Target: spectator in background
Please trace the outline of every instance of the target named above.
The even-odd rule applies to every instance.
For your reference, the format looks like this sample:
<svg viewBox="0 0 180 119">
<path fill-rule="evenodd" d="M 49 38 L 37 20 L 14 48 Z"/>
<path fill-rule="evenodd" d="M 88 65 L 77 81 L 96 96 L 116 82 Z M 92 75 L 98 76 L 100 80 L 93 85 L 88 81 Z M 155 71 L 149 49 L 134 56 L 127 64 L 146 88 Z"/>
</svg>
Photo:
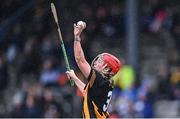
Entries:
<svg viewBox="0 0 180 119">
<path fill-rule="evenodd" d="M 123 90 L 127 90 L 132 88 L 131 87 L 134 85 L 135 79 L 135 72 L 133 68 L 129 65 L 123 65 L 122 69 L 112 78 L 114 81 L 116 86 L 117 86 Z"/>
<path fill-rule="evenodd" d="M 5 59 L 1 53 L 0 55 L 0 94 L 1 94 L 3 90 L 7 87 L 8 83 L 8 78 L 9 80 L 8 75 L 8 69 Z"/>
<path fill-rule="evenodd" d="M 54 92 L 50 89 L 46 89 L 44 92 L 43 97 L 44 101 L 43 102 L 44 107 L 43 105 L 44 109 L 43 107 L 43 117 L 48 118 L 56 118 L 63 117 L 63 111 L 62 106 L 61 108 L 59 104 L 55 99 L 53 93 Z"/>
<path fill-rule="evenodd" d="M 40 43 L 40 55 L 42 59 L 43 59 L 50 56 L 56 56 L 57 52 L 56 53 L 57 49 L 57 48 L 59 44 L 55 42 L 57 42 L 60 41 L 54 38 L 53 37 L 51 34 L 49 34 L 47 35 L 43 38 L 42 43 Z"/>
<path fill-rule="evenodd" d="M 173 97 L 172 92 L 172 87 L 170 79 L 169 74 L 167 74 L 167 70 L 166 72 L 165 68 L 161 68 L 158 76 L 159 81 L 158 79 L 157 92 L 157 98 L 160 99 L 172 99 L 173 98 L 172 95 Z"/>
<path fill-rule="evenodd" d="M 23 55 L 22 53 L 21 56 L 19 60 L 20 64 L 19 74 L 20 78 L 24 78 L 22 77 L 26 78 L 32 75 L 36 75 L 39 70 L 39 68 L 40 60 L 38 52 L 36 52 L 37 48 L 36 50 L 36 43 L 34 37 L 31 38 L 25 43 Z"/>
<path fill-rule="evenodd" d="M 45 59 L 42 63 L 42 68 L 40 74 L 40 82 L 45 86 L 53 86 L 58 85 L 58 77 L 59 73 L 58 69 L 54 66 L 54 59 L 52 58 L 49 58 Z"/>
<path fill-rule="evenodd" d="M 155 32 L 155 33 L 159 31 L 165 21 L 166 17 L 166 13 L 165 10 L 160 10 L 156 12 L 153 20 L 149 27 L 151 28 L 149 28 L 151 32 Z"/>
<path fill-rule="evenodd" d="M 19 118 L 23 117 L 23 108 L 24 96 L 22 92 L 19 91 L 15 93 L 12 100 L 12 109 L 10 113 L 10 117 L 15 118 Z"/>
<path fill-rule="evenodd" d="M 179 84 L 180 82 L 180 66 L 177 66 L 172 73 L 172 74 L 170 78 L 172 84 L 175 85 Z"/>
<path fill-rule="evenodd" d="M 180 99 L 180 66 L 177 66 L 172 73 L 171 77 L 170 78 L 171 84 L 173 87 L 173 91 L 174 99 Z"/>
<path fill-rule="evenodd" d="M 26 99 L 25 98 L 25 103 L 23 107 L 23 117 L 26 118 L 35 118 L 42 117 L 42 111 L 40 107 L 39 106 L 38 104 L 37 106 L 37 101 L 35 96 L 30 93 L 28 93 Z"/>
</svg>

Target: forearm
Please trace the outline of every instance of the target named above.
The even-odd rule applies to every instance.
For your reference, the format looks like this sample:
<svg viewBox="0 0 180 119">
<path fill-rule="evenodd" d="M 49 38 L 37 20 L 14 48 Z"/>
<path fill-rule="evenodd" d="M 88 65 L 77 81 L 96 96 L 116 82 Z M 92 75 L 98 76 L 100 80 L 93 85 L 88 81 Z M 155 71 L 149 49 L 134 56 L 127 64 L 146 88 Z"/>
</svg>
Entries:
<svg viewBox="0 0 180 119">
<path fill-rule="evenodd" d="M 85 83 L 84 83 L 77 77 L 73 79 L 75 83 L 83 95 L 84 95 L 85 91 L 84 89 L 85 87 Z"/>
<path fill-rule="evenodd" d="M 78 65 L 79 62 L 84 62 L 86 60 L 85 57 L 82 47 L 80 42 L 81 40 L 82 39 L 78 36 L 77 35 L 74 39 L 74 51 L 75 59 Z"/>
</svg>

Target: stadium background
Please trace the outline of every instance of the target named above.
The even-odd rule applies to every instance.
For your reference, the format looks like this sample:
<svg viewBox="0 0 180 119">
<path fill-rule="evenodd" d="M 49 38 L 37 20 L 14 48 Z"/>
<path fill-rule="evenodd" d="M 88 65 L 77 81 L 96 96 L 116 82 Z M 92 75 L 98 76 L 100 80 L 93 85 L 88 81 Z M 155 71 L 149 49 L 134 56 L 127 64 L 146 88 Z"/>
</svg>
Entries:
<svg viewBox="0 0 180 119">
<path fill-rule="evenodd" d="M 135 34 L 135 45 L 127 43 L 132 41 L 127 36 L 129 30 L 127 26 L 132 23 L 127 22 L 127 6 L 133 1 L 129 0 L 56 0 L 55 3 L 60 21 L 60 25 L 71 68 L 75 69 L 78 76 L 82 79 L 84 78 L 77 67 L 73 54 L 73 23 L 82 20 L 87 23 L 87 27 L 82 36 L 82 44 L 85 51 L 86 57 L 89 62 L 98 54 L 102 52 L 109 52 L 119 57 L 125 65 L 119 73 L 114 78 L 116 84 L 110 107 L 109 106 L 110 117 L 134 117 L 138 118 L 155 117 L 180 117 L 180 25 L 180 2 L 177 0 L 142 0 L 136 1 L 136 11 L 130 11 L 135 13 L 136 21 L 132 21 L 135 25 L 133 34 Z M 66 69 L 61 49 L 59 45 L 58 36 L 52 14 L 50 10 L 50 1 L 44 0 L 1 0 L 0 9 L 0 101 L 0 117 L 80 117 L 81 113 L 82 97 L 76 87 L 69 87 L 65 73 Z M 129 58 L 128 49 L 135 47 L 135 55 L 130 61 L 136 60 L 134 64 L 129 63 Z"/>
</svg>

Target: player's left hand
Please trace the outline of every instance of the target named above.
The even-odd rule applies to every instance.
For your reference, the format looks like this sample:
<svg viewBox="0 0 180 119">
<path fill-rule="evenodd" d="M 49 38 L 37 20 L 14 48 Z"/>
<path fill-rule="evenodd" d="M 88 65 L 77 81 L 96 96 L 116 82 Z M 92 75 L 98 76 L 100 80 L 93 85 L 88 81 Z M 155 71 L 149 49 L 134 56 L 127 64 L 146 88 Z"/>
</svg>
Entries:
<svg viewBox="0 0 180 119">
<path fill-rule="evenodd" d="M 79 37 L 84 29 L 86 28 L 82 26 L 84 25 L 82 25 L 74 24 L 74 35 L 75 37 Z"/>
</svg>

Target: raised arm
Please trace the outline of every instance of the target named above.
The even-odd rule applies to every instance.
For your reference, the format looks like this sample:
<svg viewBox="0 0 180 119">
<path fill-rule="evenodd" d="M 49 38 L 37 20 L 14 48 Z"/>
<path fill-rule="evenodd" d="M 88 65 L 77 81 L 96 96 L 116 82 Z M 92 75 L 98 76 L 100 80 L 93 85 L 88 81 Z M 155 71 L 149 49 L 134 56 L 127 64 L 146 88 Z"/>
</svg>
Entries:
<svg viewBox="0 0 180 119">
<path fill-rule="evenodd" d="M 79 68 L 83 74 L 86 78 L 89 76 L 91 68 L 89 64 L 85 58 L 83 50 L 81 44 L 81 40 L 80 36 L 82 31 L 84 30 L 85 26 L 76 24 L 74 24 L 74 53 L 76 62 Z"/>
</svg>

